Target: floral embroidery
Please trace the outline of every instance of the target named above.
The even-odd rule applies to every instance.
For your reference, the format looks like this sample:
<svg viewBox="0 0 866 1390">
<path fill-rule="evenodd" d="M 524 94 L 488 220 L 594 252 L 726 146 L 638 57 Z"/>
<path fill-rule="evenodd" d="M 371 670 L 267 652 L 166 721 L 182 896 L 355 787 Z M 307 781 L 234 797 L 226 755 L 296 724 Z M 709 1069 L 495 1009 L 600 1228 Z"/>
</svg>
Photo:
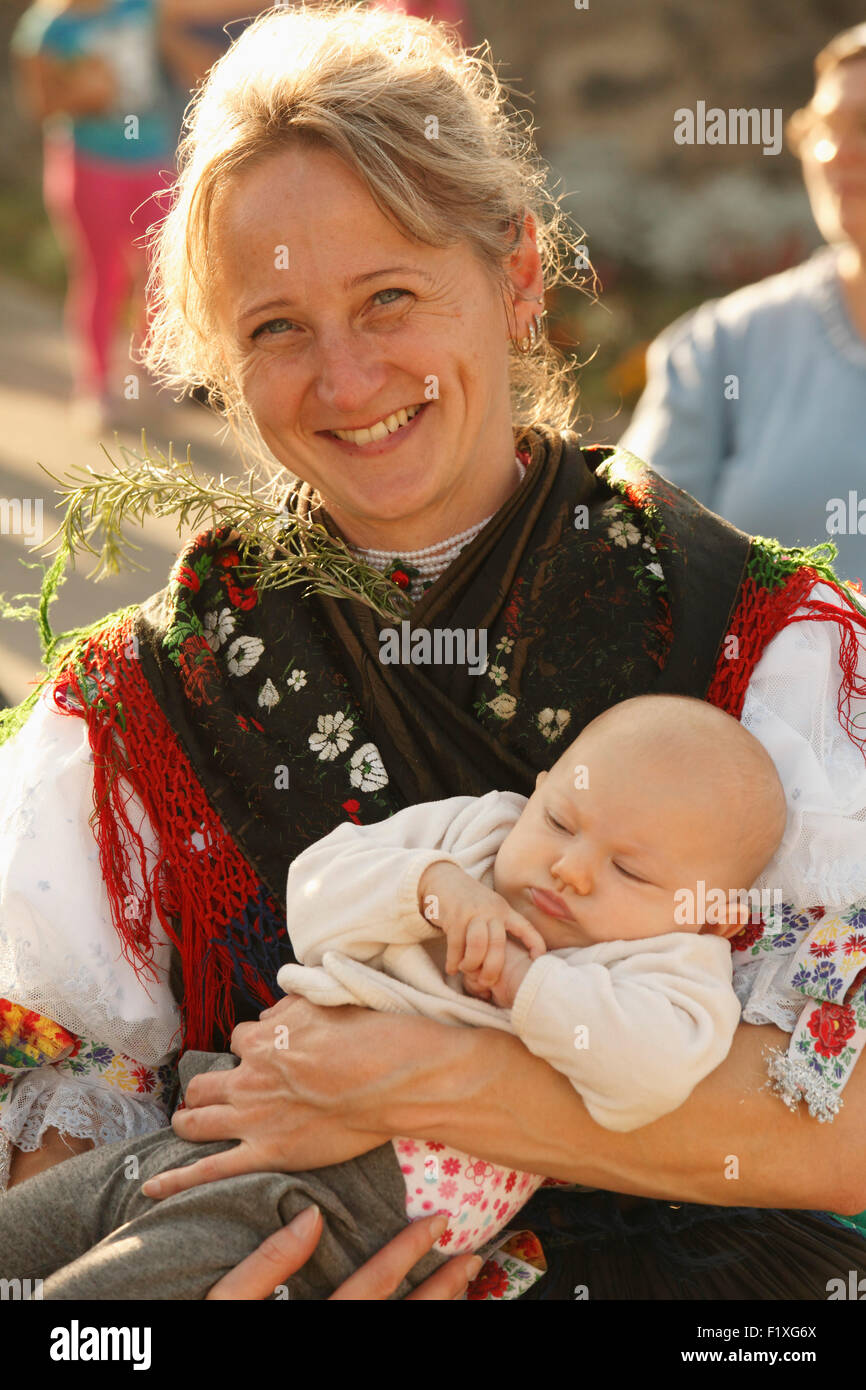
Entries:
<svg viewBox="0 0 866 1390">
<path fill-rule="evenodd" d="M 350 761 L 350 783 L 363 791 L 374 791 L 389 784 L 389 778 L 378 750 L 374 744 L 368 742 L 354 753 Z"/>
<path fill-rule="evenodd" d="M 855 1032 L 856 1020 L 852 1008 L 826 1003 L 812 1012 L 807 1021 L 808 1030 L 816 1040 L 815 1051 L 823 1057 L 837 1057 L 844 1045 Z"/>
<path fill-rule="evenodd" d="M 513 717 L 517 708 L 517 699 L 513 694 L 503 692 L 486 702 L 486 707 L 500 719 L 504 721 Z"/>
<path fill-rule="evenodd" d="M 258 662 L 264 649 L 264 644 L 260 638 L 252 636 L 242 636 L 235 638 L 226 652 L 226 664 L 230 672 L 234 675 L 244 675 L 254 668 Z"/>
<path fill-rule="evenodd" d="M 638 543 L 641 539 L 641 534 L 637 527 L 622 518 L 613 522 L 607 529 L 607 533 L 616 545 L 624 547 Z"/>
<path fill-rule="evenodd" d="M 769 925 L 777 940 L 793 936 L 790 985 L 818 1004 L 804 1008 L 795 1024 L 787 1053 L 776 1051 L 771 1056 L 769 1071 L 772 1087 L 793 1111 L 804 1100 L 811 1114 L 821 1121 L 831 1120 L 842 1104 L 841 1093 L 860 1054 L 866 1049 L 866 936 L 840 930 L 861 918 L 862 905 L 854 905 L 834 916 L 822 908 L 796 913 L 786 904 L 780 913 L 769 914 Z M 796 927 L 798 931 L 779 931 L 786 926 Z"/>
<path fill-rule="evenodd" d="M 293 669 L 291 674 L 287 679 L 287 685 L 294 691 L 300 691 L 307 683 L 307 674 L 304 670 Z"/>
<path fill-rule="evenodd" d="M 558 739 L 571 720 L 569 711 L 562 709 L 555 711 L 549 708 L 541 711 L 537 718 L 538 726 L 540 731 L 548 741 L 552 742 Z"/>
<path fill-rule="evenodd" d="M 258 704 L 267 709 L 271 709 L 279 702 L 281 697 L 271 679 L 267 678 L 258 695 Z"/>
<path fill-rule="evenodd" d="M 213 611 L 205 613 L 203 621 L 205 639 L 213 652 L 217 651 L 234 631 L 236 622 L 235 617 L 230 608 L 226 607 L 219 612 Z"/>
<path fill-rule="evenodd" d="M 317 720 L 317 731 L 310 736 L 308 742 L 311 750 L 318 753 L 319 760 L 332 761 L 339 752 L 344 752 L 349 746 L 353 738 L 352 732 L 354 721 L 343 712 L 339 712 L 333 715 L 320 715 Z"/>
</svg>

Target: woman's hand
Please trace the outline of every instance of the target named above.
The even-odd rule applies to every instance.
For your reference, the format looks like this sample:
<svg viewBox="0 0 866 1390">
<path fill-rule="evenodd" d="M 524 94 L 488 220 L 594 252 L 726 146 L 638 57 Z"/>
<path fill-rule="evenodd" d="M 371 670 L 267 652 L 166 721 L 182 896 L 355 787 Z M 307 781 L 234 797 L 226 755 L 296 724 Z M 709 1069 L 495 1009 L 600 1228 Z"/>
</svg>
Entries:
<svg viewBox="0 0 866 1390">
<path fill-rule="evenodd" d="M 322 1220 L 320 1210 L 312 1205 L 285 1227 L 273 1234 L 255 1251 L 210 1290 L 208 1300 L 265 1300 L 310 1258 L 321 1236 Z M 432 1247 L 447 1226 L 447 1218 L 438 1215 L 411 1223 L 333 1293 L 330 1301 L 374 1301 L 387 1299 L 413 1267 Z M 444 1265 L 408 1295 L 406 1300 L 448 1301 L 460 1297 L 482 1264 L 479 1256 L 459 1256 Z"/>
<path fill-rule="evenodd" d="M 175 1113 L 171 1124 L 180 1137 L 193 1141 L 240 1140 L 239 1146 L 150 1180 L 142 1189 L 146 1196 L 161 1198 L 202 1183 L 250 1171 L 303 1171 L 347 1160 L 382 1144 L 401 1131 L 378 1128 L 390 1095 L 410 1092 L 414 1081 L 442 1066 L 439 1038 L 461 1032 L 421 1019 L 389 1016 L 359 1007 L 320 1007 L 297 996 L 288 996 L 261 1015 L 260 1021 L 238 1024 L 231 1037 L 231 1050 L 242 1060 L 237 1068 L 193 1076 L 185 1095 L 185 1108 Z"/>
</svg>

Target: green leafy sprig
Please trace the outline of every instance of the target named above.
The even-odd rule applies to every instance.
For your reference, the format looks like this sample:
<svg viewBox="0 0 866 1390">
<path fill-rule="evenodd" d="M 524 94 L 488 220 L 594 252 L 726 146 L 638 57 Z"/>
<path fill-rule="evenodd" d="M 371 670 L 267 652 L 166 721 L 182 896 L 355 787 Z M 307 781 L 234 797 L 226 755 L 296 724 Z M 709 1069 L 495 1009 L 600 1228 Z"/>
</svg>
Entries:
<svg viewBox="0 0 866 1390">
<path fill-rule="evenodd" d="M 187 526 L 196 534 L 203 529 L 229 527 L 241 561 L 237 571 L 261 591 L 305 583 L 305 592 L 359 600 L 388 621 L 399 621 L 409 610 L 401 590 L 383 574 L 356 558 L 343 542 L 331 536 L 322 524 L 307 521 L 297 514 L 297 493 L 290 493 L 291 511 L 276 502 L 276 483 L 255 486 L 252 474 L 245 485 L 226 478 L 201 478 L 195 473 L 189 445 L 185 459 L 176 459 L 170 443 L 168 456 L 149 446 L 143 429 L 141 454 L 119 443 L 123 464 L 116 463 L 102 445 L 113 472 L 100 472 L 90 467 L 70 469 L 61 478 L 39 465 L 60 486 L 66 515 L 58 528 L 39 548 L 46 547 L 60 537 L 57 563 L 84 550 L 98 558 L 88 577 L 97 580 L 125 566 L 145 570 L 128 552 L 142 549 L 124 534 L 124 525 L 132 520 L 141 525 L 147 516 L 176 518 L 178 534 Z"/>
</svg>

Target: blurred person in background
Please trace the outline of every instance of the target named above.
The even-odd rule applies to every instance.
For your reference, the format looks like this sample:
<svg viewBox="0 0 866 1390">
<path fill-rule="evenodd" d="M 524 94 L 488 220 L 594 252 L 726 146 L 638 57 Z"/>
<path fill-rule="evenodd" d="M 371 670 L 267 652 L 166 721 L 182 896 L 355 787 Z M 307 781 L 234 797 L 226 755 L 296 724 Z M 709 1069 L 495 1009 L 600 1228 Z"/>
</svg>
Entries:
<svg viewBox="0 0 866 1390">
<path fill-rule="evenodd" d="M 201 82 L 210 68 L 260 12 L 270 7 L 254 0 L 193 0 L 158 0 L 161 51 L 184 107 L 190 94 Z"/>
<path fill-rule="evenodd" d="M 142 235 L 160 213 L 151 195 L 173 182 L 178 122 L 159 53 L 156 0 L 35 0 L 16 25 L 11 44 L 21 110 L 43 124 L 43 193 L 45 206 L 67 266 L 66 328 L 73 348 L 73 422 L 82 432 L 100 432 L 127 389 L 112 391 L 111 358 L 114 335 L 131 295 L 135 337 L 142 341 L 148 320 L 144 289 L 148 263 Z"/>
<path fill-rule="evenodd" d="M 866 578 L 866 485 L 862 486 L 862 521 L 857 489 L 866 467 L 866 22 L 837 35 L 815 59 L 816 86 L 810 104 L 793 115 L 787 126 L 788 143 L 800 158 L 813 216 L 826 243 L 801 265 L 703 305 L 676 320 L 652 343 L 647 356 L 647 386 L 621 443 L 721 516 L 751 533 L 777 536 L 787 544 L 833 541 L 838 547 L 837 574 L 848 579 Z"/>
<path fill-rule="evenodd" d="M 441 24 L 457 25 L 460 41 L 464 47 L 472 46 L 476 41 L 472 22 L 468 7 L 464 0 L 423 0 L 376 0 L 378 7 L 385 10 L 402 12 L 412 16 L 432 20 Z"/>
</svg>

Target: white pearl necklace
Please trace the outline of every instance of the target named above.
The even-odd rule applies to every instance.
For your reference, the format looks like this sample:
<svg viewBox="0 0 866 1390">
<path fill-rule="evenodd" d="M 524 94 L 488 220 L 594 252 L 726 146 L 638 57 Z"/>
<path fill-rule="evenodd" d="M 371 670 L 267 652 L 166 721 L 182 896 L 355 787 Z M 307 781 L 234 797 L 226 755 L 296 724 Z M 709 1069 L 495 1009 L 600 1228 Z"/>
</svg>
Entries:
<svg viewBox="0 0 866 1390">
<path fill-rule="evenodd" d="M 492 513 L 481 521 L 468 529 L 431 546 L 412 551 L 387 551 L 349 546 L 352 554 L 383 574 L 395 566 L 395 561 L 403 561 L 419 573 L 411 577 L 407 593 L 412 602 L 418 602 L 426 587 L 437 580 L 453 562 L 464 548 L 482 531 L 496 513 Z M 515 458 L 521 482 L 527 468 L 516 454 Z"/>
</svg>

